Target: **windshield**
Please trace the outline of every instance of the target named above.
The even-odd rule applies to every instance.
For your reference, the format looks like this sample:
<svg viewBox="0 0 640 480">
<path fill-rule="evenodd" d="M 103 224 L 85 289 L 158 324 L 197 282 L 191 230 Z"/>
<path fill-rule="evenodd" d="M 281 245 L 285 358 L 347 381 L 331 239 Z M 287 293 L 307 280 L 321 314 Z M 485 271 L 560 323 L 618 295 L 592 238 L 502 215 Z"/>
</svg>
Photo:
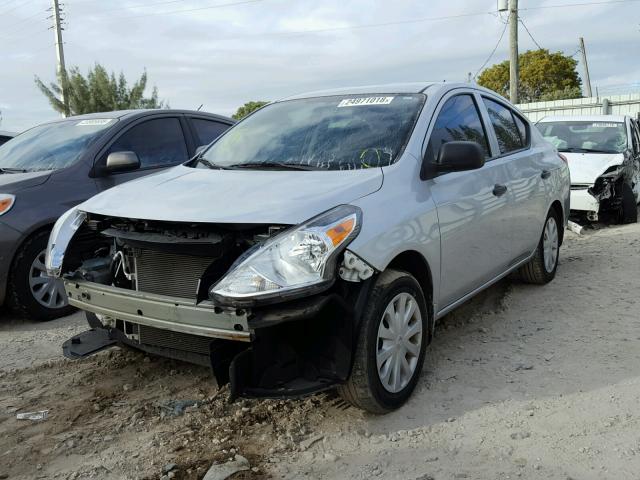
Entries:
<svg viewBox="0 0 640 480">
<path fill-rule="evenodd" d="M 205 152 L 195 163 L 196 168 L 256 168 L 319 170 L 351 170 L 387 166 L 395 161 L 406 143 L 426 97 L 422 94 L 374 95 L 335 96 L 286 101 L 268 105 L 230 129 Z"/>
<path fill-rule="evenodd" d="M 564 152 L 623 153 L 627 147 L 627 136 L 625 124 L 621 122 L 595 121 L 561 121 L 557 122 L 546 122 L 538 123 L 537 127 L 545 139 L 554 145 L 559 151 Z"/>
<path fill-rule="evenodd" d="M 42 125 L 31 129 L 0 146 L 0 170 L 31 171 L 56 170 L 67 167 L 76 162 L 84 151 L 109 127 L 115 123 L 116 119 L 100 119 L 80 120 L 76 119 Z"/>
</svg>

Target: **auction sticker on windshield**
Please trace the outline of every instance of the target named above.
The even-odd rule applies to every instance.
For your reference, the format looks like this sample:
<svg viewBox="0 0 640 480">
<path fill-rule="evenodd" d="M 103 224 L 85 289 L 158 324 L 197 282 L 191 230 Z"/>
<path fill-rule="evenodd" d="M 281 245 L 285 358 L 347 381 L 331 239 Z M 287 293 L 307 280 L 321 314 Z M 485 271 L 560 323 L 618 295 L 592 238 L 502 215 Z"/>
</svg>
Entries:
<svg viewBox="0 0 640 480">
<path fill-rule="evenodd" d="M 344 99 L 339 102 L 338 107 L 364 106 L 371 105 L 386 105 L 391 103 L 394 98 L 393 96 L 384 96 L 382 97 L 365 97 Z"/>
<path fill-rule="evenodd" d="M 86 120 L 83 120 L 77 123 L 76 126 L 99 126 L 106 125 L 112 121 L 112 119 L 90 119 Z"/>
<path fill-rule="evenodd" d="M 605 123 L 600 122 L 596 123 L 592 123 L 591 127 L 596 128 L 617 128 L 623 124 L 621 123 Z"/>
</svg>

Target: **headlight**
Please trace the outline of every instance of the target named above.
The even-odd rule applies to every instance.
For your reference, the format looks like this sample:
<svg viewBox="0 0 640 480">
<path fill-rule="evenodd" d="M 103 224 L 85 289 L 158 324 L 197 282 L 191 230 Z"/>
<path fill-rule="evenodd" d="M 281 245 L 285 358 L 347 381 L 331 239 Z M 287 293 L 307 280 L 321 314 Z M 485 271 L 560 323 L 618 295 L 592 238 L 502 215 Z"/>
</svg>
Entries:
<svg viewBox="0 0 640 480">
<path fill-rule="evenodd" d="M 45 264 L 48 275 L 56 277 L 60 276 L 66 250 L 75 233 L 86 218 L 86 213 L 78 210 L 77 208 L 72 208 L 62 215 L 55 224 L 50 235 L 47 248 Z"/>
<path fill-rule="evenodd" d="M 320 215 L 299 226 L 285 231 L 271 238 L 239 259 L 226 276 L 210 289 L 210 297 L 222 304 L 243 305 L 250 304 L 257 300 L 275 300 L 294 297 L 308 292 L 327 288 L 334 280 L 336 257 L 360 231 L 362 215 L 360 208 L 347 205 L 342 205 Z"/>
<path fill-rule="evenodd" d="M 0 194 L 0 216 L 6 213 L 11 209 L 15 202 L 15 196 L 10 194 Z"/>
</svg>

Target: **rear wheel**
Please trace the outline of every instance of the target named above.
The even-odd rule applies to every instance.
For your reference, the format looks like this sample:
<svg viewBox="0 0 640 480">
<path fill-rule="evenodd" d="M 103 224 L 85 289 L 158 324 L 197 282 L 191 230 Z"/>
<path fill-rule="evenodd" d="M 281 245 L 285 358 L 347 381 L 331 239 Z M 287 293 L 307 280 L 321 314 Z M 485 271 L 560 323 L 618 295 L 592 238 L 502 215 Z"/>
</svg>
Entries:
<svg viewBox="0 0 640 480">
<path fill-rule="evenodd" d="M 548 214 L 542 234 L 535 254 L 533 258 L 519 270 L 520 275 L 523 281 L 534 284 L 545 284 L 551 281 L 555 276 L 557 268 L 559 255 L 560 233 L 560 226 L 558 216 L 553 209 Z"/>
<path fill-rule="evenodd" d="M 11 308 L 22 316 L 40 321 L 51 320 L 71 313 L 75 310 L 68 303 L 62 280 L 57 278 L 53 278 L 47 275 L 44 263 L 49 232 L 44 231 L 36 234 L 27 240 L 19 250 L 13 263 L 9 279 L 8 301 Z"/>
<path fill-rule="evenodd" d="M 620 223 L 624 224 L 637 223 L 637 209 L 638 209 L 634 193 L 632 189 L 628 184 L 624 183 L 622 186 L 620 219 Z"/>
<path fill-rule="evenodd" d="M 348 402 L 357 407 L 373 413 L 384 413 L 398 408 L 405 403 L 413 391 L 418 380 L 423 364 L 430 323 L 424 295 L 417 280 L 408 273 L 394 270 L 387 270 L 379 276 L 371 293 L 364 313 L 351 376 L 346 383 L 338 388 L 340 395 Z"/>
</svg>

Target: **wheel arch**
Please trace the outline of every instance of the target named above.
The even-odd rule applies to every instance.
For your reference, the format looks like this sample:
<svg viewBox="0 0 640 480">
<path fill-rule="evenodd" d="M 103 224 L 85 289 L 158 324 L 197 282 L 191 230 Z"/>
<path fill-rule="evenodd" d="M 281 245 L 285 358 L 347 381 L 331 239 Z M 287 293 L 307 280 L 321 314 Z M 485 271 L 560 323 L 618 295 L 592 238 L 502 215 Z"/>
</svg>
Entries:
<svg viewBox="0 0 640 480">
<path fill-rule="evenodd" d="M 407 250 L 396 255 L 389 263 L 386 268 L 404 271 L 414 276 L 420 285 L 424 295 L 429 311 L 429 342 L 433 336 L 435 324 L 434 299 L 434 286 L 433 282 L 432 271 L 428 262 L 421 253 L 414 250 Z"/>
<path fill-rule="evenodd" d="M 13 269 L 14 263 L 18 254 L 25 244 L 35 236 L 40 234 L 46 231 L 51 231 L 55 223 L 54 221 L 49 223 L 41 224 L 31 230 L 27 233 L 25 233 L 19 244 L 16 247 L 13 253 L 11 263 L 11 269 Z"/>
<path fill-rule="evenodd" d="M 561 203 L 558 199 L 552 202 L 549 210 L 555 211 L 557 218 L 561 220 L 559 226 L 558 224 L 559 230 L 559 245 L 562 245 L 564 237 L 565 225 L 565 213 Z"/>
</svg>

